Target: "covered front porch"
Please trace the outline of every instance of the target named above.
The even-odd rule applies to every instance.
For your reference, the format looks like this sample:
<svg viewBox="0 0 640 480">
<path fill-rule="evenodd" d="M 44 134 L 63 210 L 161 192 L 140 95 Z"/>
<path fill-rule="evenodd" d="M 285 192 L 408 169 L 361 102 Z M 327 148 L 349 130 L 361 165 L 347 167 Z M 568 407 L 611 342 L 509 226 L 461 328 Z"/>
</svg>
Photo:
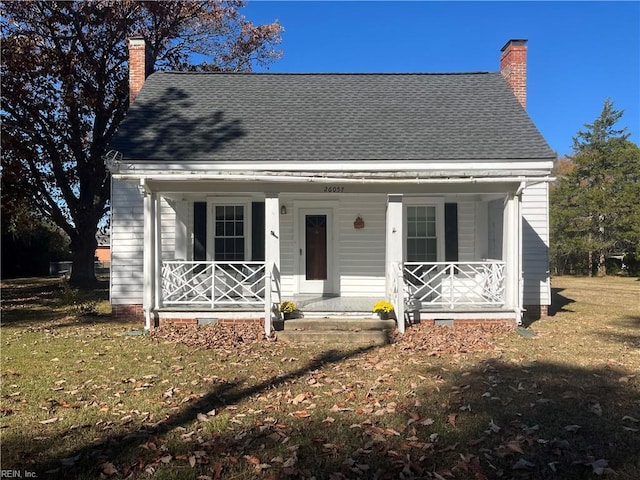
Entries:
<svg viewBox="0 0 640 480">
<path fill-rule="evenodd" d="M 264 319 L 265 334 L 270 335 L 275 321 L 280 319 L 279 305 L 285 300 L 294 301 L 305 316 L 371 316 L 374 302 L 385 299 L 393 303 L 399 332 L 419 319 L 505 319 L 520 322 L 522 313 L 520 182 L 489 182 L 425 186 L 393 184 L 354 185 L 348 182 L 329 191 L 322 182 L 314 192 L 303 191 L 299 184 L 273 185 L 270 192 L 263 192 L 264 185 L 255 183 L 224 185 L 214 182 L 192 184 L 176 192 L 176 183 L 157 180 L 142 180 L 140 184 L 144 197 L 144 308 L 147 329 L 153 327 L 158 318 L 209 318 Z M 313 231 L 320 231 L 323 240 L 314 244 L 310 240 Z"/>
</svg>

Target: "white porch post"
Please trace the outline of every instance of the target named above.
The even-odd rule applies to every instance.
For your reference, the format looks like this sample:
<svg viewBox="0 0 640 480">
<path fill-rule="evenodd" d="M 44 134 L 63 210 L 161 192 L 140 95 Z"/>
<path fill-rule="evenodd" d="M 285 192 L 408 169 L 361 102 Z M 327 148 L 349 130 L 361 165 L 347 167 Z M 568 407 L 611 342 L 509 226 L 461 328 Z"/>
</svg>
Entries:
<svg viewBox="0 0 640 480">
<path fill-rule="evenodd" d="M 156 194 L 149 192 L 146 188 L 144 181 L 140 181 L 143 189 L 144 223 L 143 267 L 143 309 L 145 316 L 145 329 L 149 330 L 152 326 L 151 314 L 155 298 L 154 291 L 154 286 L 156 278 L 156 256 L 155 254 L 156 242 L 155 238 L 156 234 Z"/>
<path fill-rule="evenodd" d="M 265 281 L 265 322 L 264 327 L 266 336 L 270 336 L 272 321 L 274 316 L 273 305 L 281 303 L 280 286 L 280 216 L 279 198 L 278 193 L 266 193 L 265 198 L 265 266 L 266 270 Z"/>
<path fill-rule="evenodd" d="M 404 257 L 403 210 L 403 195 L 388 195 L 386 223 L 386 260 L 385 264 L 386 274 L 386 287 L 387 297 L 393 302 L 393 285 L 396 285 L 397 292 L 395 300 L 396 306 L 397 328 L 400 333 L 404 333 L 405 329 L 403 272 L 396 272 L 395 266 L 398 265 L 402 269 Z"/>
<path fill-rule="evenodd" d="M 393 274 L 393 265 L 403 262 L 403 195 L 389 195 L 387 204 L 386 221 L 386 288 L 387 296 L 391 295 L 392 282 L 391 277 Z"/>
<path fill-rule="evenodd" d="M 155 297 L 154 308 L 162 308 L 162 221 L 162 196 L 159 194 L 155 194 L 155 222 L 154 226 L 155 230 L 154 235 L 154 248 L 155 274 L 154 285 Z"/>
<path fill-rule="evenodd" d="M 516 313 L 516 320 L 519 325 L 522 319 L 521 281 L 522 271 L 521 265 L 522 253 L 522 248 L 521 227 L 522 221 L 520 203 L 520 197 L 516 194 L 510 193 L 505 200 L 503 222 L 503 259 L 506 263 L 505 280 L 505 306 L 514 309 Z"/>
</svg>

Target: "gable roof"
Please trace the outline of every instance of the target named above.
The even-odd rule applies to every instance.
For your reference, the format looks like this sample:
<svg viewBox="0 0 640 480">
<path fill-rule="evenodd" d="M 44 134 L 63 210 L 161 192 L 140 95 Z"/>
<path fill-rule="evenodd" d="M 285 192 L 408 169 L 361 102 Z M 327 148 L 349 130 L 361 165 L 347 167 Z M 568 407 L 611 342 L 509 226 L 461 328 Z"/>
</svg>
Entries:
<svg viewBox="0 0 640 480">
<path fill-rule="evenodd" d="M 556 157 L 498 72 L 449 74 L 305 74 L 156 72 L 148 78 L 111 143 L 111 148 L 121 152 L 126 160 L 181 162 L 254 161 L 289 160 L 295 161 L 360 160 L 383 161 L 404 160 L 447 161 L 500 160 L 548 160 Z"/>
</svg>

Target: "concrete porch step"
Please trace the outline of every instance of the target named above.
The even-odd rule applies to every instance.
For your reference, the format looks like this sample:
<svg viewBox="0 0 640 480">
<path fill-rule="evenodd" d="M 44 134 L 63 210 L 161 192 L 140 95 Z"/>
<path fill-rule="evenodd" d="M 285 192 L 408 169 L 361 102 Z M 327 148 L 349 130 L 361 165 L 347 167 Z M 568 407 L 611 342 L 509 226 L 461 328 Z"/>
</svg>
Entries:
<svg viewBox="0 0 640 480">
<path fill-rule="evenodd" d="M 396 322 L 392 320 L 383 320 L 371 318 L 334 317 L 328 318 L 310 318 L 288 319 L 275 326 L 277 338 L 294 343 L 307 344 L 315 344 L 319 343 L 336 344 L 381 345 L 389 343 L 390 334 L 396 327 Z"/>
</svg>

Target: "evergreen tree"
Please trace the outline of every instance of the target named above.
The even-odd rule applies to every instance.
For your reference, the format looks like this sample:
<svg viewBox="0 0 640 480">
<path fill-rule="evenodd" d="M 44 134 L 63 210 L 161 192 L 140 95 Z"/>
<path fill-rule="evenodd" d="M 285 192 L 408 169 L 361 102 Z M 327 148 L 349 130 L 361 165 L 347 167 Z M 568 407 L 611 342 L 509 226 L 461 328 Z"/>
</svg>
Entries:
<svg viewBox="0 0 640 480">
<path fill-rule="evenodd" d="M 595 270 L 598 275 L 606 275 L 606 259 L 610 254 L 623 254 L 640 255 L 640 148 L 628 140 L 627 128 L 618 129 L 616 125 L 622 116 L 624 111 L 615 110 L 613 102 L 607 99 L 600 115 L 592 124 L 585 124 L 586 129 L 577 133 L 573 140 L 572 168 L 565 171 L 551 191 L 551 228 L 553 239 L 552 256 L 557 264 L 570 258 L 582 257 L 586 259 L 586 267 L 590 275 Z"/>
</svg>

